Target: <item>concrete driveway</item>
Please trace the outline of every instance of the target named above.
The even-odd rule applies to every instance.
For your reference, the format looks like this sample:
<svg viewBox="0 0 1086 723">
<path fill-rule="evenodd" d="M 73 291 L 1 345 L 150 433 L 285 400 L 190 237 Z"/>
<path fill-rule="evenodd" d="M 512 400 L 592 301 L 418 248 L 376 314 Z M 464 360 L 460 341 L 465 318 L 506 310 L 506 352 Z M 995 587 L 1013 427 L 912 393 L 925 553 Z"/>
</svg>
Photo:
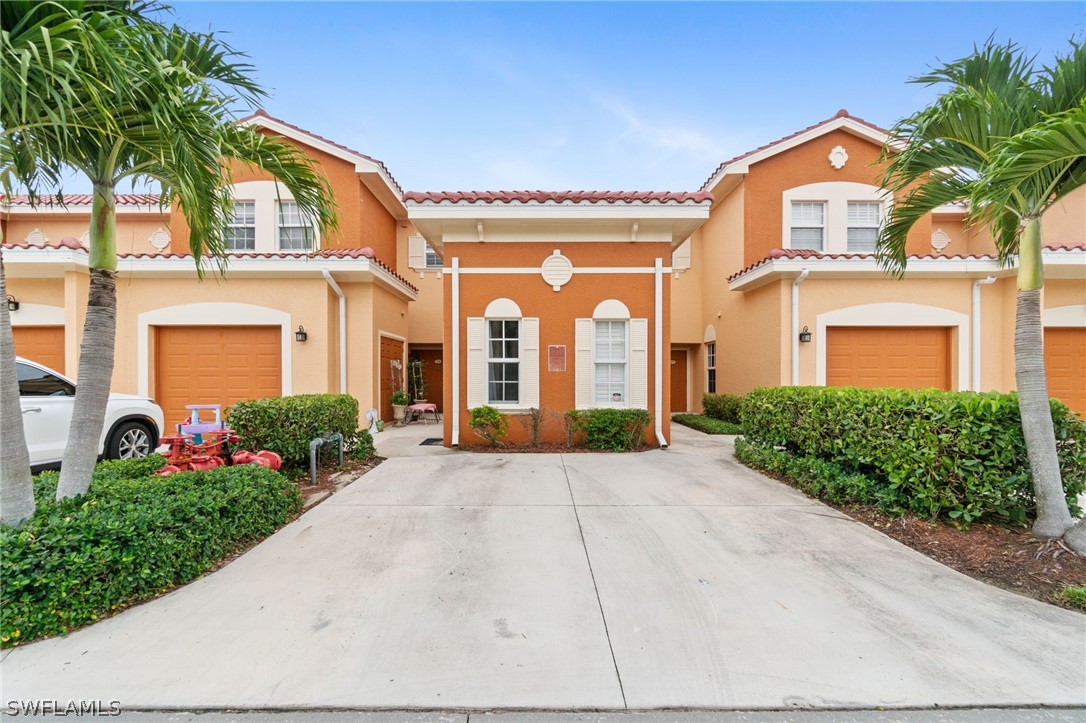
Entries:
<svg viewBox="0 0 1086 723">
<path fill-rule="evenodd" d="M 3 662 L 4 699 L 119 699 L 125 708 L 263 707 L 641 709 L 667 707 L 750 708 L 1086 704 L 1086 617 L 977 583 L 733 461 L 728 441 L 677 428 L 672 449 L 632 455 L 445 455 L 393 458 L 223 569 L 176 592 L 70 636 L 13 650 Z"/>
</svg>

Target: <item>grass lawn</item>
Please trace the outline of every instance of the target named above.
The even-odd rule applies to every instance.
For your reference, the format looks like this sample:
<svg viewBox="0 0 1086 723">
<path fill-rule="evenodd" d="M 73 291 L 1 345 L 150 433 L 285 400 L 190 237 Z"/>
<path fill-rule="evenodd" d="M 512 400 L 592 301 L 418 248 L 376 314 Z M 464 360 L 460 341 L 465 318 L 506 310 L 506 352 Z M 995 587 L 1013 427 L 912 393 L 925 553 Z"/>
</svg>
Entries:
<svg viewBox="0 0 1086 723">
<path fill-rule="evenodd" d="M 678 414 L 671 417 L 672 421 L 704 433 L 712 435 L 736 435 L 742 433 L 741 427 L 736 424 L 696 414 Z"/>
</svg>

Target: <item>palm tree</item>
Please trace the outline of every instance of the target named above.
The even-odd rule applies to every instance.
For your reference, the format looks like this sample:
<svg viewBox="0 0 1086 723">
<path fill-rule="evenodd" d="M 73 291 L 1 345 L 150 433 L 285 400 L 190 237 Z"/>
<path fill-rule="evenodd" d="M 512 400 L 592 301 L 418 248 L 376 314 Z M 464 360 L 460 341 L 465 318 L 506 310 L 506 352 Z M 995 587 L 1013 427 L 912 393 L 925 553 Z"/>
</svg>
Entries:
<svg viewBox="0 0 1086 723">
<path fill-rule="evenodd" d="M 15 181 L 34 189 L 43 179 L 41 168 L 73 167 L 87 176 L 93 186 L 89 251 L 89 291 L 74 410 L 57 491 L 58 499 L 84 494 L 89 486 L 103 425 L 114 361 L 116 298 L 115 190 L 119 182 L 149 180 L 161 184 L 163 199 L 170 199 L 173 210 L 183 214 L 190 228 L 190 246 L 199 274 L 206 257 L 216 259 L 220 271 L 226 271 L 225 236 L 232 206 L 230 191 L 231 169 L 239 165 L 263 169 L 282 182 L 294 197 L 301 211 L 326 233 L 337 227 L 330 186 L 311 161 L 296 147 L 235 123 L 232 109 L 240 103 L 252 106 L 264 93 L 252 78 L 251 66 L 238 62 L 241 55 L 212 34 L 194 33 L 177 26 L 163 25 L 152 18 L 166 6 L 140 5 L 122 22 L 130 31 L 117 33 L 107 49 L 112 62 L 135 70 L 131 86 L 118 96 L 103 95 L 102 101 L 117 125 L 113 134 L 62 125 L 29 128 L 9 137 Z M 70 109 L 72 116 L 90 115 L 94 100 L 82 100 Z"/>
<path fill-rule="evenodd" d="M 1040 297 L 1043 284 L 1041 217 L 1048 208 L 1086 181 L 1083 110 L 1086 99 L 1086 49 L 1072 40 L 1070 51 L 1050 66 L 1036 67 L 1035 60 L 1011 42 L 1001 46 L 990 41 L 969 56 L 942 66 L 912 82 L 946 86 L 946 90 L 924 109 L 898 122 L 890 133 L 901 142 L 885 149 L 883 185 L 895 194 L 895 202 L 879 239 L 877 252 L 884 267 L 899 274 L 906 268 L 906 234 L 916 222 L 940 205 L 967 199 L 970 209 L 967 221 L 990 228 L 1002 263 L 1018 262 L 1016 324 L 1014 345 L 1018 399 L 1038 513 L 1032 531 L 1037 538 L 1053 540 L 1063 537 L 1074 524 L 1067 505 L 1059 467 L 1044 365 Z M 1086 553 L 1086 528 L 1069 536 L 1068 542 Z"/>
</svg>

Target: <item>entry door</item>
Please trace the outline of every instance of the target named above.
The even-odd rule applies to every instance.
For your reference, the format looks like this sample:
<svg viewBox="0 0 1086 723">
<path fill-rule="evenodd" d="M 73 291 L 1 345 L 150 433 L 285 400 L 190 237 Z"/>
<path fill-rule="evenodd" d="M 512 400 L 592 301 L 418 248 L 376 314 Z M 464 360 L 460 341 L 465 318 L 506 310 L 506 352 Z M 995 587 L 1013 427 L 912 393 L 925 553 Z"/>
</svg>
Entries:
<svg viewBox="0 0 1086 723">
<path fill-rule="evenodd" d="M 670 388 L 672 412 L 687 412 L 687 373 L 688 353 L 685 349 L 671 349 L 671 383 Z"/>
<path fill-rule="evenodd" d="M 427 402 L 436 404 L 439 412 L 442 411 L 443 390 L 442 357 L 442 350 L 438 349 L 428 350 L 413 350 L 410 353 L 411 358 L 420 360 L 423 364 L 423 376 L 426 386 L 426 396 Z"/>
</svg>

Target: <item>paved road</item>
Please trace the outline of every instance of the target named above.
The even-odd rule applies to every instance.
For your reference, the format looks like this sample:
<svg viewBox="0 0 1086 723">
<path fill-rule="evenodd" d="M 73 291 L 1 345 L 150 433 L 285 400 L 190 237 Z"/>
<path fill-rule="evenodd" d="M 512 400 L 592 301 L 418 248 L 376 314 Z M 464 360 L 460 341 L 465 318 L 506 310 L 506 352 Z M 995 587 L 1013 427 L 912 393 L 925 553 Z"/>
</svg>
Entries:
<svg viewBox="0 0 1086 723">
<path fill-rule="evenodd" d="M 672 449 L 633 455 L 441 455 L 390 460 L 220 571 L 169 595 L 67 637 L 15 649 L 3 662 L 4 699 L 117 699 L 128 708 L 193 708 L 330 707 L 452 710 L 472 709 L 835 708 L 1086 704 L 1086 616 L 1055 608 L 970 580 L 845 517 L 733 462 L 728 442 L 679 428 Z"/>
</svg>

